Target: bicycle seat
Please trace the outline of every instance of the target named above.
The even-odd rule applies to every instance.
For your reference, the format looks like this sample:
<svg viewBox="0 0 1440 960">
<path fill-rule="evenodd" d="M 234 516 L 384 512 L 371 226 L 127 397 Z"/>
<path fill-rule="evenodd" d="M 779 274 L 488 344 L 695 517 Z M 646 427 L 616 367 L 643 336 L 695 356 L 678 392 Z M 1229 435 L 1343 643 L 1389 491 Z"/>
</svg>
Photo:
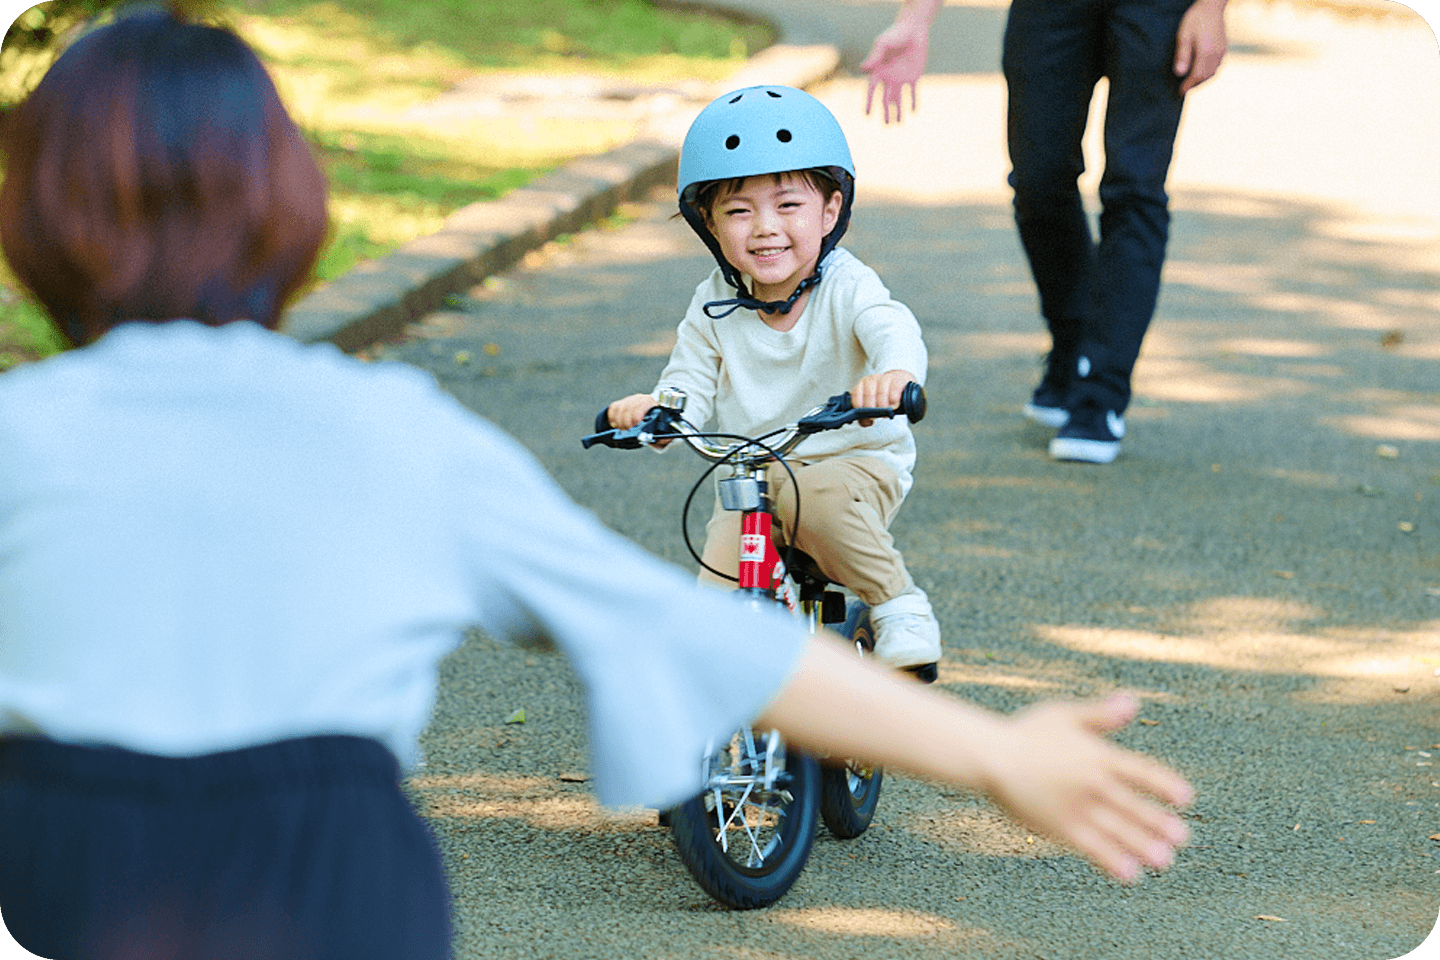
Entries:
<svg viewBox="0 0 1440 960">
<path fill-rule="evenodd" d="M 788 553 L 781 547 L 781 555 L 788 558 L 791 564 L 789 571 L 796 583 L 800 585 L 810 584 L 819 587 L 827 586 L 833 582 L 821 571 L 816 561 L 802 550 L 795 548 Z"/>
<path fill-rule="evenodd" d="M 788 571 L 799 590 L 801 599 L 818 600 L 822 603 L 820 618 L 823 624 L 841 623 L 846 619 L 847 605 L 844 593 L 829 588 L 838 585 L 824 574 L 812 557 L 797 548 L 789 556 L 790 565 Z"/>
</svg>

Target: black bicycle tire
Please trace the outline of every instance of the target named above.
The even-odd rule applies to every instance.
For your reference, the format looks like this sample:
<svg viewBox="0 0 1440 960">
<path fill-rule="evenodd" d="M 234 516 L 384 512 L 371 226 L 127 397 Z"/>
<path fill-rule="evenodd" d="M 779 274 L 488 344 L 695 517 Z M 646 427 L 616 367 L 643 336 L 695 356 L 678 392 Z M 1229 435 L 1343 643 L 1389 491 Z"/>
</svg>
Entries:
<svg viewBox="0 0 1440 960">
<path fill-rule="evenodd" d="M 786 894 L 804 870 L 816 835 L 819 821 L 818 789 L 821 770 L 814 757 L 799 751 L 787 751 L 786 766 L 794 781 L 792 788 L 794 798 L 785 808 L 786 824 L 781 834 L 784 847 L 781 857 L 758 870 L 748 870 L 735 863 L 720 848 L 710 827 L 702 793 L 670 810 L 671 835 L 682 861 L 694 879 L 712 898 L 733 909 L 756 909 L 771 905 Z"/>
<path fill-rule="evenodd" d="M 849 761 L 833 760 L 822 764 L 819 802 L 821 818 L 832 835 L 840 839 L 853 839 L 864 833 L 872 822 L 877 809 L 883 781 L 883 769 L 878 766 L 868 766 Z M 873 651 L 873 634 L 870 626 L 869 607 L 861 601 L 853 600 L 848 604 L 846 620 L 840 631 L 843 636 L 857 645 L 857 653 L 864 656 Z"/>
</svg>

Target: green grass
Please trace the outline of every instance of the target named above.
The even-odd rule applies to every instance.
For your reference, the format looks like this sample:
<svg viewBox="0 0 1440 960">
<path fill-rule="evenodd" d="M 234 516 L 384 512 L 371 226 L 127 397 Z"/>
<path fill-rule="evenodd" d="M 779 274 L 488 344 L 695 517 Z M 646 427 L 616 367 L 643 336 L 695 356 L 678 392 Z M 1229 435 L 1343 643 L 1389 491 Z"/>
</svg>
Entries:
<svg viewBox="0 0 1440 960">
<path fill-rule="evenodd" d="M 309 137 L 330 182 L 333 234 L 316 268 L 317 279 L 324 282 L 343 275 L 365 260 L 382 255 L 407 239 L 437 230 L 450 212 L 472 202 L 496 199 L 512 189 L 527 184 L 543 167 L 496 167 L 459 158 L 442 147 L 384 135 L 353 133 L 339 134 L 312 132 Z"/>
<path fill-rule="evenodd" d="M 620 122 L 576 124 L 572 118 L 486 118 L 440 124 L 417 118 L 414 109 L 470 75 L 498 72 L 555 73 L 590 72 L 656 83 L 684 79 L 719 80 L 773 39 L 766 27 L 741 24 L 697 10 L 660 6 L 649 0 L 239 0 L 228 7 L 233 27 L 262 54 L 290 110 L 308 137 L 330 182 L 332 231 L 316 269 L 317 281 L 329 281 L 415 237 L 436 231 L 451 212 L 474 201 L 496 198 L 579 155 L 600 152 L 630 139 L 635 129 Z M 42 312 L 27 302 L 0 268 L 0 370 L 56 352 L 62 346 Z M 14 66 L 0 54 L 0 87 Z"/>
<path fill-rule="evenodd" d="M 598 70 L 657 69 L 657 60 L 693 61 L 687 65 L 674 64 L 678 75 L 692 75 L 696 66 L 727 62 L 746 55 L 771 42 L 767 27 L 743 25 L 697 10 L 658 6 L 649 0 L 431 0 L 421 3 L 398 0 L 345 0 L 340 10 L 370 22 L 388 43 L 398 48 L 428 47 L 444 51 L 473 68 L 553 68 L 562 63 Z M 323 21 L 334 14 L 337 5 L 309 0 L 269 0 L 252 9 L 267 18 Z"/>
</svg>

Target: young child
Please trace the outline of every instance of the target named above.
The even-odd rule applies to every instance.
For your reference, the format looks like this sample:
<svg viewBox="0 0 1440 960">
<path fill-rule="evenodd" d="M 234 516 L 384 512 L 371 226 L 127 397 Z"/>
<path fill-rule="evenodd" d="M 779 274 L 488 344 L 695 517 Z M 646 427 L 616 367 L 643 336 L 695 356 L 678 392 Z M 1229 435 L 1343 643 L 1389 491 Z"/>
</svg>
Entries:
<svg viewBox="0 0 1440 960">
<path fill-rule="evenodd" d="M 304 346 L 276 331 L 283 306 L 311 270 L 326 231 L 324 178 L 257 57 L 235 34 L 146 8 L 78 39 L 1 129 L 0 242 L 13 269 L 75 348 L 0 375 L 0 912 L 19 944 L 42 957 L 447 960 L 450 897 L 436 845 L 398 785 L 433 703 L 439 662 L 473 623 L 499 638 L 552 637 L 584 680 L 596 792 L 605 804 L 668 806 L 699 790 L 704 744 L 754 716 L 802 746 L 876 761 L 983 791 L 1032 828 L 1062 839 L 1123 880 L 1168 863 L 1185 825 L 1159 803 L 1185 803 L 1191 791 L 1174 772 L 1102 739 L 1135 715 L 1134 699 L 1040 707 L 1007 718 L 932 692 L 866 663 L 772 611 L 752 610 L 644 553 L 569 500 L 526 452 L 410 367 L 362 363 L 328 346 Z"/>
<path fill-rule="evenodd" d="M 924 382 L 928 355 L 914 314 L 891 296 L 874 271 L 838 245 L 850 218 L 855 174 L 846 139 L 835 117 L 809 93 L 777 85 L 736 90 L 713 101 L 693 122 L 682 147 L 679 176 L 680 211 L 718 260 L 718 268 L 697 288 L 658 386 L 679 388 L 687 393 L 686 419 L 702 429 L 712 416 L 721 432 L 755 437 L 800 417 L 847 389 L 856 407 L 895 407 L 907 382 Z M 911 485 L 916 449 L 909 423 L 900 416 L 809 437 L 790 462 L 799 491 L 803 523 L 794 533 L 794 545 L 813 557 L 822 571 L 870 604 L 877 659 L 933 682 L 941 652 L 940 630 L 926 594 L 912 579 L 888 529 Z M 737 573 L 740 515 L 717 507 L 707 529 L 701 578 L 716 583 Z M 783 535 L 791 534 L 795 500 L 789 474 L 777 464 L 767 473 Z M 606 412 L 613 427 L 633 427 L 655 403 L 653 394 L 635 394 L 612 403 Z"/>
</svg>

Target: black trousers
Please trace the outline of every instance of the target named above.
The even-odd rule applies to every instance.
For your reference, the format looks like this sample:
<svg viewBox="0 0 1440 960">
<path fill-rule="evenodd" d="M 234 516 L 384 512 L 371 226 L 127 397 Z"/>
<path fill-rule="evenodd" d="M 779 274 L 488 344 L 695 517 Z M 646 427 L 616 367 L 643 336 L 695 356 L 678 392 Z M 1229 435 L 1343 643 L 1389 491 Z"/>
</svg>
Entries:
<svg viewBox="0 0 1440 960">
<path fill-rule="evenodd" d="M 1052 336 L 1051 377 L 1058 377 L 1071 411 L 1087 403 L 1122 413 L 1130 400 L 1130 376 L 1156 306 L 1170 223 L 1165 187 L 1183 102 L 1172 66 L 1179 23 L 1191 0 L 1013 0 L 1004 36 L 1002 62 L 1008 93 L 1007 130 L 1016 223 L 1038 289 L 1041 310 Z M 1110 81 L 1103 135 L 1105 163 L 1100 189 L 1099 242 L 1093 236 L 1076 181 L 1084 169 L 1082 142 L 1093 92 L 1102 75 Z"/>
<path fill-rule="evenodd" d="M 113 748 L 87 748 L 28 738 L 0 739 L 0 912 L 14 940 L 31 952 L 52 960 L 364 960 L 444 960 L 450 956 L 450 898 L 434 837 L 401 793 L 394 756 L 375 740 L 329 735 L 192 758 L 160 757 Z"/>
</svg>

